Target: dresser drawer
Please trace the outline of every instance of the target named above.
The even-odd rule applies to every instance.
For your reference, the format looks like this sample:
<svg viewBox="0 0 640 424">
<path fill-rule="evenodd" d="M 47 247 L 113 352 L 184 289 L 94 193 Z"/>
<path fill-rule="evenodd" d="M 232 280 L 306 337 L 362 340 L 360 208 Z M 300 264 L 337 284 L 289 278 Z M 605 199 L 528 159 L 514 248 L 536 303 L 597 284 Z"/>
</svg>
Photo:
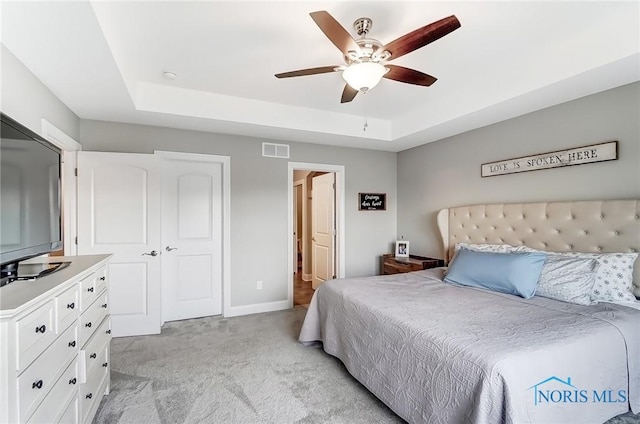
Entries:
<svg viewBox="0 0 640 424">
<path fill-rule="evenodd" d="M 108 312 L 108 295 L 105 291 L 101 295 L 80 317 L 80 345 L 84 346 L 96 329 L 101 323 Z"/>
<path fill-rule="evenodd" d="M 16 326 L 18 365 L 18 371 L 24 370 L 35 358 L 39 356 L 42 352 L 56 337 L 54 323 L 55 299 L 52 299 L 35 311 L 16 321 Z"/>
<path fill-rule="evenodd" d="M 101 268 L 95 272 L 95 281 L 96 293 L 99 293 L 106 288 L 107 284 L 106 269 L 106 267 Z"/>
<path fill-rule="evenodd" d="M 77 284 L 74 284 L 71 288 L 60 294 L 57 298 L 58 326 L 58 333 L 63 331 L 74 321 L 78 318 L 80 306 L 79 301 L 79 288 Z"/>
<path fill-rule="evenodd" d="M 82 312 L 87 310 L 96 298 L 98 293 L 96 286 L 96 277 L 95 273 L 91 273 L 91 274 L 83 279 L 79 281 L 80 299 L 80 311 Z"/>
<path fill-rule="evenodd" d="M 58 423 L 61 424 L 79 424 L 79 400 L 77 392 L 75 392 L 75 395 L 72 400 L 67 407 L 63 414 Z"/>
<path fill-rule="evenodd" d="M 108 364 L 108 350 L 107 348 L 111 340 L 110 327 L 110 320 L 106 319 L 95 333 L 95 334 L 87 344 L 84 350 L 81 352 L 84 356 L 84 362 L 86 365 L 87 375 L 89 375 L 96 366 L 104 366 L 104 364 Z"/>
<path fill-rule="evenodd" d="M 56 382 L 61 368 L 70 362 L 72 358 L 78 353 L 77 340 L 78 329 L 77 325 L 72 325 L 30 366 L 18 377 L 19 403 L 19 416 L 24 418 L 29 417 L 34 410 Z"/>
<path fill-rule="evenodd" d="M 65 414 L 70 400 L 75 398 L 77 403 L 78 392 L 77 387 L 80 385 L 78 377 L 78 361 L 74 360 L 70 366 L 65 371 L 55 384 L 49 393 L 28 421 L 29 424 L 42 424 L 54 422 Z"/>
<path fill-rule="evenodd" d="M 80 397 L 82 416 L 82 422 L 86 421 L 90 412 L 92 411 L 94 403 L 95 402 L 99 403 L 104 393 L 104 383 L 108 375 L 109 369 L 108 365 L 104 367 L 100 364 L 99 366 L 93 368 L 90 373 L 88 373 L 87 383 L 80 386 Z M 104 347 L 108 350 L 108 345 Z"/>
</svg>

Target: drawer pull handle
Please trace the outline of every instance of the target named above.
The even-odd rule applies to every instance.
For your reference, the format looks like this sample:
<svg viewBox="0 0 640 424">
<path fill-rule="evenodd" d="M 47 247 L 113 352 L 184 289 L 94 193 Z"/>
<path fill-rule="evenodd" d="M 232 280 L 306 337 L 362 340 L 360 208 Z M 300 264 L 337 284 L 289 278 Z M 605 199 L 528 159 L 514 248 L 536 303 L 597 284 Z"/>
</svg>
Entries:
<svg viewBox="0 0 640 424">
<path fill-rule="evenodd" d="M 93 323 L 89 322 L 85 324 L 85 327 L 91 328 L 92 324 Z"/>
<path fill-rule="evenodd" d="M 108 305 L 107 304 L 106 302 L 105 304 L 100 305 L 103 307 L 101 308 L 105 308 L 106 309 Z"/>
<path fill-rule="evenodd" d="M 91 287 L 86 290 L 89 292 L 94 292 L 94 289 L 95 288 Z"/>
<path fill-rule="evenodd" d="M 46 331 L 46 327 L 45 325 L 41 325 L 41 326 L 35 328 L 35 332 L 38 333 L 45 333 Z"/>
<path fill-rule="evenodd" d="M 86 399 L 91 399 L 92 397 L 92 393 L 90 393 L 86 395 Z"/>
<path fill-rule="evenodd" d="M 33 383 L 32 385 L 32 389 L 38 388 L 36 389 L 41 389 L 43 385 L 43 381 L 42 380 L 38 380 L 38 381 Z"/>
<path fill-rule="evenodd" d="M 108 366 L 108 362 L 106 362 L 101 365 L 106 368 Z"/>
<path fill-rule="evenodd" d="M 105 278 L 107 277 L 104 276 L 100 277 L 100 279 L 101 281 L 105 281 L 107 279 Z"/>
<path fill-rule="evenodd" d="M 91 354 L 90 357 L 91 359 L 95 359 L 97 356 L 97 354 L 95 353 Z"/>
<path fill-rule="evenodd" d="M 109 329 L 108 331 L 107 329 L 105 333 L 107 334 L 111 334 L 111 330 Z"/>
<path fill-rule="evenodd" d="M 69 348 L 70 347 L 74 347 L 76 346 L 76 342 L 75 340 L 68 343 Z"/>
<path fill-rule="evenodd" d="M 75 385 L 77 381 L 75 377 L 71 379 L 70 378 L 69 383 L 71 385 Z"/>
<path fill-rule="evenodd" d="M 74 309 L 75 307 L 75 303 L 73 302 L 69 304 L 67 304 L 67 308 L 70 309 Z"/>
</svg>

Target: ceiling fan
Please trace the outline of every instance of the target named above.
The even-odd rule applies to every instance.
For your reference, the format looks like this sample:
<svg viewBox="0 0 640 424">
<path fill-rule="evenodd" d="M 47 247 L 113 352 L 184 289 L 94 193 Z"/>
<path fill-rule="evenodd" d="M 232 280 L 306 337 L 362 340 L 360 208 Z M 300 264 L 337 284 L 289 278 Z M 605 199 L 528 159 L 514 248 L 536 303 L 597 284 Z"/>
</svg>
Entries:
<svg viewBox="0 0 640 424">
<path fill-rule="evenodd" d="M 368 18 L 359 18 L 353 23 L 356 33 L 362 37 L 356 41 L 327 11 L 310 12 L 310 16 L 329 39 L 343 54 L 346 65 L 317 67 L 276 74 L 276 78 L 285 78 L 318 74 L 341 71 L 346 84 L 341 97 L 341 104 L 352 101 L 359 91 L 365 93 L 376 85 L 383 78 L 421 86 L 431 86 L 437 79 L 432 76 L 412 69 L 386 63 L 420 48 L 448 34 L 461 26 L 457 18 L 453 15 L 424 26 L 404 35 L 389 43 L 383 45 L 378 40 L 366 37 L 372 26 L 372 20 Z"/>
</svg>

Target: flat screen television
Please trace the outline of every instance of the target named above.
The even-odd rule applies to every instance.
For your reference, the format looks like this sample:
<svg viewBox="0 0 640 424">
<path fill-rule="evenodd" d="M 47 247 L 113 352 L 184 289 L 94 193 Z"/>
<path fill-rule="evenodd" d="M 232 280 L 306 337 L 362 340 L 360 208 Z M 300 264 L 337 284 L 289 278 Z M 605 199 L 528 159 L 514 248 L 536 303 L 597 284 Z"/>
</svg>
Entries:
<svg viewBox="0 0 640 424">
<path fill-rule="evenodd" d="M 40 136 L 4 114 L 0 113 L 1 126 L 0 149 L 0 277 L 6 283 L 8 279 L 17 275 L 19 262 L 34 256 L 45 254 L 62 248 L 61 201 L 61 151 Z"/>
</svg>

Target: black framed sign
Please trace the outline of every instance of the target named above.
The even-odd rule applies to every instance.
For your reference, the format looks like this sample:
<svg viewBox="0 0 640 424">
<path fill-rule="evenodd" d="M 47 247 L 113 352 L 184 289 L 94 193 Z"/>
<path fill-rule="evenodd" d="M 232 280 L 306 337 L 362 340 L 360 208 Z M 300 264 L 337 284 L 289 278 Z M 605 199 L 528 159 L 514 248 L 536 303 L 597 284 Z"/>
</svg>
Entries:
<svg viewBox="0 0 640 424">
<path fill-rule="evenodd" d="M 382 210 L 382 211 L 386 210 L 386 193 L 359 193 L 358 197 L 359 203 L 359 210 L 376 211 Z"/>
</svg>

